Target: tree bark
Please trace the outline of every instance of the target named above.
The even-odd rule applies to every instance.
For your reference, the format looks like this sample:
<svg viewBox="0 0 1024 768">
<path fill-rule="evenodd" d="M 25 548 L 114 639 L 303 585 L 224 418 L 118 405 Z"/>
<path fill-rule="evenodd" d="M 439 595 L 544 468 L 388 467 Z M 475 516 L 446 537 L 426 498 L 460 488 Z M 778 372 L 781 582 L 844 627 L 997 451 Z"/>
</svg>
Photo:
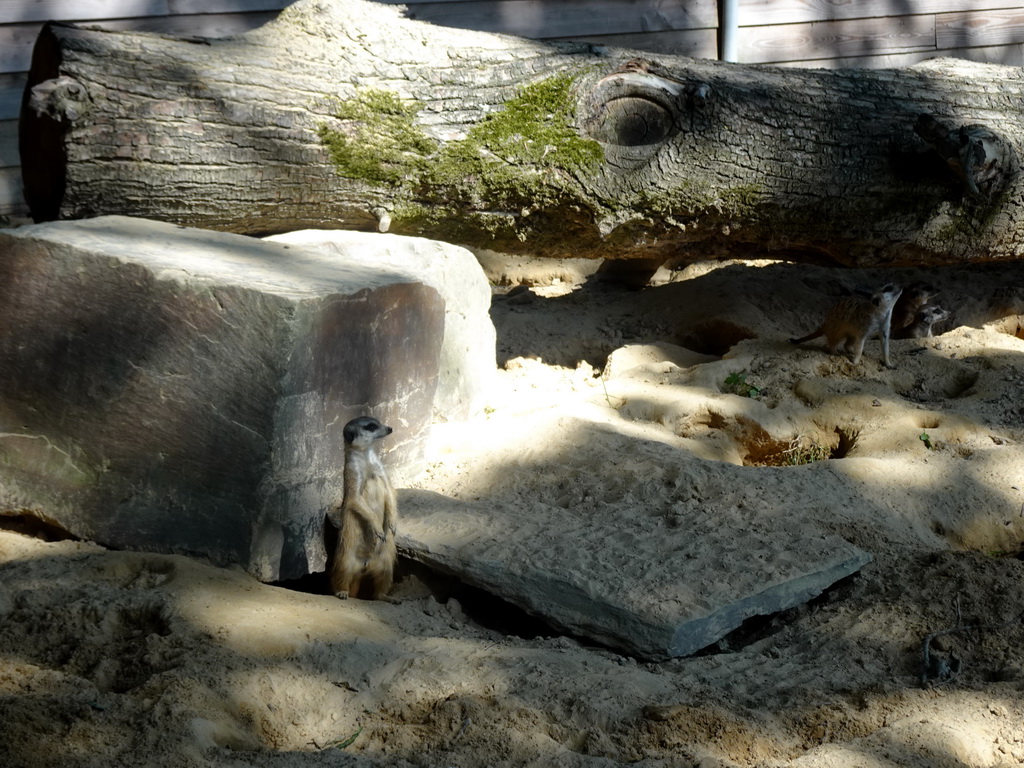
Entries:
<svg viewBox="0 0 1024 768">
<path fill-rule="evenodd" d="M 756 255 L 861 266 L 953 263 L 1018 258 L 1022 252 L 1020 152 L 1024 134 L 1024 80 L 1019 69 L 942 59 L 904 70 L 795 70 L 726 64 L 577 44 L 550 44 L 440 27 L 404 19 L 396 8 L 355 0 L 333 3 L 300 0 L 263 28 L 229 40 L 188 40 L 49 24 L 37 42 L 21 115 L 21 148 L 26 196 L 37 221 L 119 213 L 255 235 L 307 228 L 380 229 L 502 251 L 564 257 L 679 259 Z"/>
</svg>

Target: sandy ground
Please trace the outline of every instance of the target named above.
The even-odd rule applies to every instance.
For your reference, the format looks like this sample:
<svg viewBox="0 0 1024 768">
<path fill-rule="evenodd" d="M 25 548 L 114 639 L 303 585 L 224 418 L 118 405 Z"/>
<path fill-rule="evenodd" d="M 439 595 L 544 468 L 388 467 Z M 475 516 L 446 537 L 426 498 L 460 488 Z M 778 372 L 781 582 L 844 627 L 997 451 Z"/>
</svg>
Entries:
<svg viewBox="0 0 1024 768">
<path fill-rule="evenodd" d="M 659 275 L 643 292 L 583 282 L 593 265 L 488 259 L 501 368 L 487 412 L 471 424 L 439 424 L 420 488 L 511 510 L 540 502 L 576 515 L 602 503 L 673 522 L 679 509 L 698 506 L 727 520 L 734 505 L 822 527 L 873 554 L 873 562 L 808 605 L 752 622 L 698 655 L 652 664 L 559 633 L 487 595 L 409 568 L 395 589 L 395 603 L 346 600 L 257 583 L 244 573 L 181 557 L 116 551 L 21 530 L 0 530 L 0 766 L 364 765 L 427 766 L 826 766 L 838 768 L 1008 766 L 1024 763 L 1024 603 L 1024 418 L 1019 396 L 1024 378 L 1024 271 L 1019 267 L 864 273 L 773 263 L 695 265 Z M 820 340 L 795 348 L 786 339 L 811 331 L 832 299 L 855 286 L 924 278 L 941 288 L 939 302 L 955 313 L 936 338 L 893 342 L 894 370 L 881 366 L 877 341 L 858 365 L 826 352 Z M 925 636 L 957 625 L 961 627 L 930 642 L 931 676 L 953 679 L 922 686 Z"/>
</svg>

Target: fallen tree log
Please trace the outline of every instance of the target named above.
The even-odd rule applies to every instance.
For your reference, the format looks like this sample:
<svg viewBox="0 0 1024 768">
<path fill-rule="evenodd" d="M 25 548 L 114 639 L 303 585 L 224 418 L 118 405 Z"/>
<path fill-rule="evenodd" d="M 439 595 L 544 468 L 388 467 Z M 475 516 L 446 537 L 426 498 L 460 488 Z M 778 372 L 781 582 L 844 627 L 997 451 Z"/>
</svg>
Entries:
<svg viewBox="0 0 1024 768">
<path fill-rule="evenodd" d="M 306 228 L 377 229 L 509 252 L 611 258 L 692 259 L 743 254 L 854 265 L 935 264 L 1018 258 L 1022 252 L 1020 155 L 1024 133 L 1024 81 L 1020 69 L 940 60 L 904 70 L 814 71 L 742 66 L 574 44 L 556 45 L 440 27 L 405 19 L 395 8 L 357 0 L 335 3 L 300 0 L 262 28 L 229 40 L 188 40 L 49 24 L 37 41 L 22 110 L 20 144 L 26 196 L 37 221 L 120 213 L 242 233 L 263 234 Z"/>
</svg>

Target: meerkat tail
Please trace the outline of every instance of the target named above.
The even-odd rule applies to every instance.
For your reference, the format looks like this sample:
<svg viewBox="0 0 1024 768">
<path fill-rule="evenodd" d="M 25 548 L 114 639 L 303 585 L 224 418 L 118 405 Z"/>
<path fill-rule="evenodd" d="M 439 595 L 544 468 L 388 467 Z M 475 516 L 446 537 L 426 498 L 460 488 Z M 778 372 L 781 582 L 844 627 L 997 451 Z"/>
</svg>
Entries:
<svg viewBox="0 0 1024 768">
<path fill-rule="evenodd" d="M 822 336 L 825 328 L 821 327 L 813 332 L 805 336 L 797 338 L 790 338 L 789 340 L 792 345 L 800 344 Z"/>
</svg>

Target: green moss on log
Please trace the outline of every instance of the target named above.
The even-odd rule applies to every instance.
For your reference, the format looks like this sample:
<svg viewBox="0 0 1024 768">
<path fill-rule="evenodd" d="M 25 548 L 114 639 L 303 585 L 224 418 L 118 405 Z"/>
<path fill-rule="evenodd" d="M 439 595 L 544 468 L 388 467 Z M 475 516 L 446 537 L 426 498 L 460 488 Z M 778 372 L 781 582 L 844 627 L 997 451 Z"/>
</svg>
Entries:
<svg viewBox="0 0 1024 768">
<path fill-rule="evenodd" d="M 335 117 L 350 124 L 347 130 L 332 129 L 325 124 L 319 125 L 319 135 L 339 173 L 348 178 L 399 186 L 424 173 L 428 156 L 436 152 L 437 144 L 423 133 L 412 120 L 419 111 L 415 103 L 402 102 L 394 93 L 382 90 L 368 89 L 359 92 L 354 98 L 337 103 Z"/>
<path fill-rule="evenodd" d="M 506 103 L 503 110 L 489 116 L 472 128 L 466 142 L 484 149 L 510 163 L 525 164 L 545 168 L 579 171 L 597 168 L 604 160 L 603 150 L 597 141 L 582 138 L 573 127 L 574 107 L 572 96 L 573 79 L 567 75 L 559 75 L 523 88 L 518 96 Z"/>
<path fill-rule="evenodd" d="M 688 181 L 669 190 L 659 191 L 655 194 L 645 194 L 640 204 L 640 209 L 665 216 L 685 218 L 701 217 L 712 214 L 717 218 L 744 218 L 749 219 L 753 217 L 761 201 L 763 190 L 759 185 L 750 184 L 721 189 L 706 187 L 694 181 Z"/>
<path fill-rule="evenodd" d="M 524 87 L 515 98 L 471 128 L 464 139 L 441 144 L 427 135 L 413 120 L 422 107 L 417 101 L 402 101 L 393 92 L 364 89 L 352 99 L 338 103 L 334 116 L 344 124 L 340 129 L 321 124 L 318 132 L 340 176 L 391 187 L 397 200 L 395 220 L 424 216 L 424 210 L 412 200 L 473 211 L 510 207 L 538 209 L 571 201 L 583 203 L 584 194 L 575 176 L 597 170 L 603 161 L 603 151 L 596 141 L 582 138 L 573 126 L 572 76 L 560 75 Z M 503 220 L 498 229 L 506 229 L 510 223 Z"/>
</svg>

